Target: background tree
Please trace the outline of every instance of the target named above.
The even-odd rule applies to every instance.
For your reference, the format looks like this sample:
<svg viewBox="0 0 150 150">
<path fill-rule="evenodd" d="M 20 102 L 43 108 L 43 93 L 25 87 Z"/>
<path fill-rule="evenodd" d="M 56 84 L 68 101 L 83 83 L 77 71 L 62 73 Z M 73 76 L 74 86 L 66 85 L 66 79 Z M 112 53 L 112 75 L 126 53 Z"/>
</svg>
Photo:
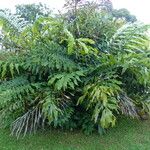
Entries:
<svg viewBox="0 0 150 150">
<path fill-rule="evenodd" d="M 137 21 L 137 20 L 136 16 L 130 14 L 130 13 L 127 9 L 123 8 L 122 9 L 118 9 L 117 11 L 117 9 L 113 9 L 112 14 L 114 17 L 118 19 L 119 18 L 125 19 L 127 23 L 128 22 L 133 22 Z"/>
<path fill-rule="evenodd" d="M 16 15 L 20 15 L 22 19 L 23 17 L 25 20 L 33 23 L 36 19 L 36 17 L 40 15 L 43 16 L 48 16 L 51 12 L 51 10 L 44 4 L 41 3 L 37 4 L 29 4 L 17 5 L 16 8 Z"/>
<path fill-rule="evenodd" d="M 111 15 L 112 13 L 112 16 L 118 19 L 120 18 L 121 19 L 125 19 L 126 22 L 133 22 L 137 21 L 137 20 L 136 16 L 131 14 L 126 8 L 119 9 L 115 9 L 113 8 L 113 4 L 111 0 L 99 0 L 98 3 L 100 7 L 100 9 L 104 10 L 110 13 Z"/>
<path fill-rule="evenodd" d="M 109 12 L 111 12 L 113 9 L 113 5 L 111 1 L 112 0 L 99 0 L 98 2 L 101 8 Z"/>
</svg>

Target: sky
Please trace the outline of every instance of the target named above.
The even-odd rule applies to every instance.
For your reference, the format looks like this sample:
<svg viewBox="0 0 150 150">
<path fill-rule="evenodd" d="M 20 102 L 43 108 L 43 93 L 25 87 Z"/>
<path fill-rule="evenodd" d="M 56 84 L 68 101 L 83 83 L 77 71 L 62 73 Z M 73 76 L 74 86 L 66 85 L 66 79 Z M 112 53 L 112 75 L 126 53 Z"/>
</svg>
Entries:
<svg viewBox="0 0 150 150">
<path fill-rule="evenodd" d="M 131 13 L 132 14 L 137 16 L 138 20 L 143 21 L 141 22 L 149 23 L 150 25 L 150 0 L 111 0 L 113 3 L 114 8 L 118 9 L 121 8 L 127 8 Z M 12 10 L 13 12 L 15 9 L 15 5 L 20 4 L 38 3 L 41 2 L 48 5 L 49 7 L 54 9 L 55 10 L 61 10 L 62 7 L 65 1 L 66 0 L 0 0 L 0 9 L 8 8 Z"/>
</svg>

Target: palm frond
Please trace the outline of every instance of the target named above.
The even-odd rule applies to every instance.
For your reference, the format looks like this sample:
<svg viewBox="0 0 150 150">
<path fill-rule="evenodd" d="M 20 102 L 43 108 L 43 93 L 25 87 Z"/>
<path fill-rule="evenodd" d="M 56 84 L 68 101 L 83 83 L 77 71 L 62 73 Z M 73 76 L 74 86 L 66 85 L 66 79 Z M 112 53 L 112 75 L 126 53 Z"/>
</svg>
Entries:
<svg viewBox="0 0 150 150">
<path fill-rule="evenodd" d="M 138 117 L 136 106 L 133 102 L 133 100 L 127 96 L 127 95 L 122 93 L 122 95 L 121 93 L 118 97 L 119 102 L 120 100 L 120 105 L 119 103 L 121 111 L 124 115 L 126 115 L 130 116 L 134 118 L 135 116 L 137 118 Z"/>
<path fill-rule="evenodd" d="M 114 52 L 118 51 L 123 52 L 134 52 L 132 53 L 139 52 L 143 52 L 143 50 L 147 50 L 149 45 L 149 38 L 147 32 L 149 30 L 150 26 L 140 23 L 135 22 L 137 23 L 130 24 L 126 24 L 119 29 L 118 30 L 112 37 L 108 43 L 108 48 L 109 46 L 110 51 Z"/>
<path fill-rule="evenodd" d="M 44 126 L 45 120 L 43 116 L 43 114 L 40 108 L 36 107 L 38 108 L 35 108 L 31 110 L 30 110 L 27 112 L 22 116 L 18 118 L 12 123 L 11 128 L 11 135 L 15 135 L 18 139 L 21 135 L 25 136 L 28 132 L 32 133 L 30 132 L 37 132 L 35 131 L 39 128 L 37 127 Z"/>
<path fill-rule="evenodd" d="M 7 11 L 4 12 L 0 11 L 0 19 L 4 21 L 5 26 L 8 26 L 8 28 L 12 29 L 19 32 L 22 32 L 23 30 L 28 24 L 23 18 L 20 18 L 20 16 L 14 15 Z"/>
</svg>

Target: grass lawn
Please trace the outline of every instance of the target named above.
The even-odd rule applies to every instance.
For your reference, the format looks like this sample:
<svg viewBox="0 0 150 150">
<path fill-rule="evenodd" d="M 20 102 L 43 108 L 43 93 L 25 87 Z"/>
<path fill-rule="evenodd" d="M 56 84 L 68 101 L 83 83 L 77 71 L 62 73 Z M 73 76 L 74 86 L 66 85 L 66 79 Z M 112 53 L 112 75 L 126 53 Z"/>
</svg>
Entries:
<svg viewBox="0 0 150 150">
<path fill-rule="evenodd" d="M 70 132 L 58 131 L 58 130 L 46 132 L 47 131 L 40 132 L 35 135 L 31 135 L 26 137 L 23 139 L 16 140 L 14 137 L 10 137 L 9 135 L 9 131 L 0 129 L 0 150 L 150 150 L 150 120 L 142 122 L 142 121 L 120 120 L 117 126 L 117 127 L 114 128 L 108 131 L 107 135 L 100 136 L 96 134 L 91 134 L 93 135 L 87 136 L 85 135 L 80 132 Z"/>
</svg>

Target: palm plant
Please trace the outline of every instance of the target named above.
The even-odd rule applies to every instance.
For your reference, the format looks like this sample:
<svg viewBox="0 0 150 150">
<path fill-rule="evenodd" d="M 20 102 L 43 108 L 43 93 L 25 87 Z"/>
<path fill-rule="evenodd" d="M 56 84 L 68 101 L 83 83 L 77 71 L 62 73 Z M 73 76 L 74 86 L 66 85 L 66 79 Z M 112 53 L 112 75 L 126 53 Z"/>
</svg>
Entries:
<svg viewBox="0 0 150 150">
<path fill-rule="evenodd" d="M 139 23 L 121 25 L 109 18 L 107 18 L 103 12 L 99 12 L 92 9 L 93 18 L 88 18 L 85 14 L 78 12 L 77 15 L 76 25 L 78 25 L 79 34 L 74 33 L 74 26 L 65 18 L 42 17 L 37 19 L 31 26 L 16 16 L 9 17 L 5 14 L 0 13 L 0 18 L 3 22 L 3 32 L 8 33 L 4 35 L 14 44 L 14 51 L 8 51 L 1 53 L 0 60 L 0 99 L 1 123 L 11 125 L 12 133 L 18 137 L 23 134 L 35 131 L 39 128 L 45 125 L 70 129 L 77 128 L 81 128 L 89 133 L 96 129 L 100 132 L 104 129 L 115 125 L 117 119 L 119 115 L 127 115 L 138 119 L 142 114 L 146 114 L 150 113 L 150 103 L 149 99 L 150 79 L 149 39 L 146 33 L 150 26 Z M 85 12 L 90 10 L 84 9 Z M 104 19 L 102 23 L 100 19 Z M 105 26 L 108 22 L 109 26 Z M 97 33 L 96 38 L 94 33 Z"/>
</svg>

